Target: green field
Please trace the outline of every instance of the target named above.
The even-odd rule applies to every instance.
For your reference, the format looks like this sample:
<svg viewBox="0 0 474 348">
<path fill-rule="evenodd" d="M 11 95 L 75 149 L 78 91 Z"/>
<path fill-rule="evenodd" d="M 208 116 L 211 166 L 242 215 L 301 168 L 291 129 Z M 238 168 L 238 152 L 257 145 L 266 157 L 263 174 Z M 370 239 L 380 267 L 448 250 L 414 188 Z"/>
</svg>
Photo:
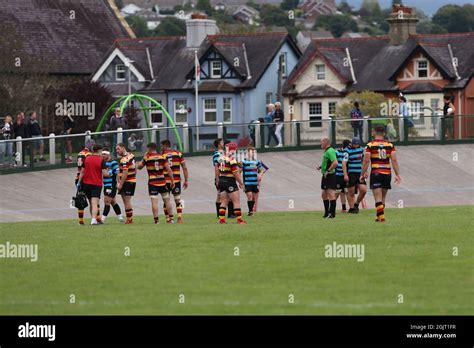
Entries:
<svg viewBox="0 0 474 348">
<path fill-rule="evenodd" d="M 74 220 L 0 224 L 0 243 L 38 244 L 39 258 L 37 262 L 24 259 L 0 258 L 0 314 L 300 314 L 474 314 L 474 241 L 473 206 L 390 209 L 386 211 L 387 223 L 374 223 L 374 209 L 363 209 L 359 215 L 340 214 L 333 220 L 321 219 L 321 212 L 259 213 L 245 226 L 235 224 L 217 225 L 215 215 L 185 215 L 185 223 L 181 225 L 153 225 L 150 217 L 137 217 L 133 226 L 121 225 L 112 217 L 105 226 L 78 226 Z M 325 258 L 325 245 L 334 243 L 342 244 L 364 244 L 365 260 L 360 262 L 353 258 Z M 459 255 L 453 256 L 453 247 L 458 247 Z M 70 294 L 75 294 L 75 303 L 70 303 Z M 289 303 L 289 294 L 294 294 L 294 303 Z M 126 247 L 130 248 L 130 256 L 124 256 Z M 235 247 L 239 248 L 240 257 L 234 255 Z M 179 302 L 179 294 L 184 294 L 184 303 Z M 403 303 L 398 303 L 399 294 L 403 294 Z"/>
</svg>

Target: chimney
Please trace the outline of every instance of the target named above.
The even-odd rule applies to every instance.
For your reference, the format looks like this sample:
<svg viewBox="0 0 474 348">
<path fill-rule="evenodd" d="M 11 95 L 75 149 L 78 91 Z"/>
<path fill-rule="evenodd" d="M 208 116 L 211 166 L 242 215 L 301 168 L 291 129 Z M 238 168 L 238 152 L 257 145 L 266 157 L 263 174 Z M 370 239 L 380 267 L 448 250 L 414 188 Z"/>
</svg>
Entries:
<svg viewBox="0 0 474 348">
<path fill-rule="evenodd" d="M 413 8 L 402 5 L 396 4 L 392 6 L 392 11 L 388 20 L 389 24 L 389 30 L 390 44 L 396 46 L 404 44 L 408 39 L 410 35 L 416 35 L 416 26 L 418 19 Z"/>
<path fill-rule="evenodd" d="M 207 15 L 198 13 L 193 13 L 190 19 L 186 21 L 186 30 L 187 48 L 198 48 L 207 36 L 208 35 L 214 35 L 218 33 L 218 29 L 215 20 L 208 19 Z"/>
</svg>

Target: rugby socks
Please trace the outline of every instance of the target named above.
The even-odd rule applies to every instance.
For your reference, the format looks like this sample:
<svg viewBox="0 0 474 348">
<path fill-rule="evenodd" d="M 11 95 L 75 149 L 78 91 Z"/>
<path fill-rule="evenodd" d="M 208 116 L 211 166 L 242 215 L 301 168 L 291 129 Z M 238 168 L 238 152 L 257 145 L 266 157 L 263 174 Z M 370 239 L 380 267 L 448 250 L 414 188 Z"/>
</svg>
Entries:
<svg viewBox="0 0 474 348">
<path fill-rule="evenodd" d="M 84 224 L 84 210 L 82 209 L 83 210 L 78 210 L 78 216 L 79 224 Z"/>
<path fill-rule="evenodd" d="M 181 218 L 182 216 L 182 212 L 183 208 L 182 207 L 181 202 L 180 200 L 176 200 L 176 202 L 175 200 L 176 206 L 178 218 Z"/>
<path fill-rule="evenodd" d="M 226 208 L 224 207 L 220 207 L 219 210 L 219 219 L 221 222 L 225 222 L 226 210 Z"/>
<path fill-rule="evenodd" d="M 133 209 L 126 209 L 126 213 L 127 223 L 132 223 L 133 221 Z"/>
<path fill-rule="evenodd" d="M 342 210 L 345 211 L 346 211 L 346 204 L 342 204 Z"/>
<path fill-rule="evenodd" d="M 98 205 L 97 208 L 98 208 L 96 218 L 97 222 L 101 222 L 102 220 L 101 221 L 100 209 L 100 205 Z"/>
<path fill-rule="evenodd" d="M 230 218 L 235 215 L 234 212 L 234 207 L 232 202 L 229 202 L 228 205 L 228 210 L 227 217 Z"/>
<path fill-rule="evenodd" d="M 215 203 L 216 209 L 217 218 L 219 218 L 219 214 L 220 206 L 221 205 L 220 202 L 217 202 Z"/>
<path fill-rule="evenodd" d="M 113 207 L 114 211 L 118 217 L 119 216 L 122 214 L 120 206 L 117 202 Z"/>
<path fill-rule="evenodd" d="M 238 222 L 242 221 L 242 217 L 241 208 L 235 208 L 234 211 L 234 213 L 237 219 L 237 223 Z"/>
<path fill-rule="evenodd" d="M 331 200 L 330 203 L 330 209 L 329 207 L 330 214 L 333 218 L 334 217 L 336 216 L 336 203 L 337 201 L 335 200 Z"/>
<path fill-rule="evenodd" d="M 157 224 L 159 223 L 159 217 L 154 217 L 154 223 Z"/>
<path fill-rule="evenodd" d="M 107 217 L 110 211 L 110 205 L 105 205 L 103 212 L 103 217 Z"/>
<path fill-rule="evenodd" d="M 248 205 L 249 213 L 253 212 L 255 203 L 255 201 L 247 201 Z"/>
<path fill-rule="evenodd" d="M 329 214 L 329 200 L 323 200 L 325 212 L 324 217 L 327 217 Z"/>
<path fill-rule="evenodd" d="M 163 205 L 164 213 L 165 214 L 167 221 L 169 218 L 168 211 L 166 207 L 166 204 Z"/>
<path fill-rule="evenodd" d="M 376 202 L 376 212 L 377 220 L 381 222 L 385 221 L 384 212 L 384 204 L 381 202 Z"/>
</svg>

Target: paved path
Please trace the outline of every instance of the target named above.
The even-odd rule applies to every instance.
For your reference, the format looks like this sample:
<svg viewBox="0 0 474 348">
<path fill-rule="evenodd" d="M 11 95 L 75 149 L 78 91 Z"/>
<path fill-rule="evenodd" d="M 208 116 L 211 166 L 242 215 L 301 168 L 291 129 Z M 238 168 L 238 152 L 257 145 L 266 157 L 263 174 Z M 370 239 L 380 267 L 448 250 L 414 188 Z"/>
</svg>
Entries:
<svg viewBox="0 0 474 348">
<path fill-rule="evenodd" d="M 474 204 L 474 145 L 431 145 L 429 146 L 411 146 L 398 148 L 403 181 L 401 185 L 392 185 L 393 189 L 389 196 L 388 207 L 396 207 L 402 199 L 404 207 L 420 206 Z M 71 168 L 0 176 L 0 222 L 65 219 L 76 217 L 76 211 L 69 208 L 69 202 L 75 191 L 74 183 L 75 169 Z M 321 157 L 322 150 L 263 153 L 258 156 L 271 169 L 264 177 L 258 208 L 263 211 L 320 210 L 323 206 L 320 197 L 320 175 L 314 169 Z M 213 186 L 213 170 L 210 157 L 189 157 L 187 161 L 191 177 L 189 189 L 182 195 L 185 205 L 185 213 L 199 213 L 214 212 L 215 190 Z M 146 172 L 140 171 L 138 175 L 137 191 L 133 201 L 135 215 L 151 214 L 146 184 Z M 373 204 L 372 197 L 368 196 L 367 201 L 370 208 Z"/>
</svg>

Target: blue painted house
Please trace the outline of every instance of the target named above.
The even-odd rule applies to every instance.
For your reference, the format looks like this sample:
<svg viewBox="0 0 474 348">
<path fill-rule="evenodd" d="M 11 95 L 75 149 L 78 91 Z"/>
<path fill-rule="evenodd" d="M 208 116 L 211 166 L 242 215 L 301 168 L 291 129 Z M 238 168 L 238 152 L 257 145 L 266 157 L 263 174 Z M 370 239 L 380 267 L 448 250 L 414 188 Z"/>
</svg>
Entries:
<svg viewBox="0 0 474 348">
<path fill-rule="evenodd" d="M 217 124 L 221 122 L 226 125 L 226 132 L 229 139 L 245 142 L 248 137 L 248 128 L 237 124 L 248 123 L 265 115 L 267 103 L 276 101 L 279 83 L 278 69 L 281 63 L 281 87 L 301 55 L 294 42 L 286 33 L 219 34 L 215 21 L 203 18 L 195 18 L 187 21 L 187 35 L 182 37 L 158 37 L 117 40 L 101 65 L 94 74 L 93 79 L 108 87 L 114 96 L 127 95 L 129 90 L 150 96 L 160 102 L 167 110 L 177 125 L 187 124 L 191 127 L 198 125 L 203 126 L 199 132 L 199 144 L 201 149 L 210 148 L 213 141 L 217 136 Z M 195 91 L 195 51 L 200 63 L 200 80 L 198 88 L 198 110 L 196 114 Z M 152 124 L 160 126 L 168 126 L 168 121 L 159 111 L 152 111 Z M 193 129 L 193 141 L 196 146 L 196 130 Z"/>
</svg>

